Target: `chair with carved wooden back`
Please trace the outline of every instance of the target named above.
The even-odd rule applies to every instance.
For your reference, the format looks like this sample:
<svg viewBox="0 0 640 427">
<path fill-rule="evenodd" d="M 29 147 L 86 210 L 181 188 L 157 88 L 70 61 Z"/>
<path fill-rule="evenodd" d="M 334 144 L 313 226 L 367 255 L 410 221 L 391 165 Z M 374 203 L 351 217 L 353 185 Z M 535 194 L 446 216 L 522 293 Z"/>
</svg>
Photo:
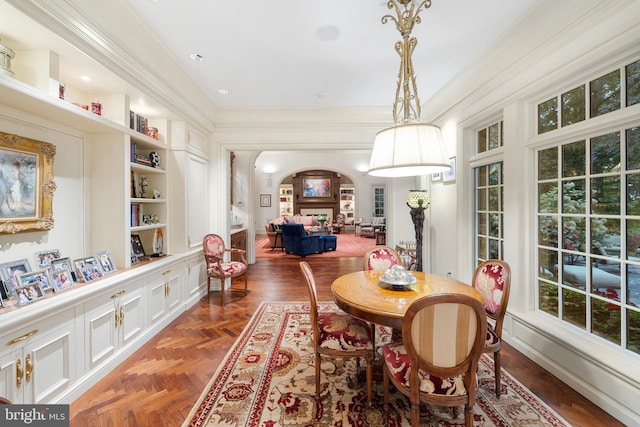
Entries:
<svg viewBox="0 0 640 427">
<path fill-rule="evenodd" d="M 465 426 L 473 427 L 473 409 L 476 400 L 477 382 L 477 365 L 482 354 L 486 332 L 486 316 L 483 305 L 479 300 L 467 295 L 442 293 L 423 297 L 415 301 L 409 306 L 402 323 L 402 341 L 394 341 L 382 347 L 384 359 L 383 370 L 384 412 L 388 417 L 389 389 L 389 380 L 396 389 L 410 399 L 412 427 L 418 427 L 420 419 L 420 403 L 427 403 L 437 406 L 455 407 L 465 405 Z"/>
<path fill-rule="evenodd" d="M 344 230 L 345 224 L 345 215 L 341 213 L 337 214 L 335 220 L 332 224 L 332 231 L 334 234 L 338 234 L 342 233 L 342 230 Z"/>
<path fill-rule="evenodd" d="M 245 296 L 247 292 L 247 276 L 248 264 L 245 255 L 246 251 L 241 249 L 233 248 L 226 248 L 223 238 L 216 234 L 207 234 L 203 240 L 203 250 L 206 263 L 208 294 L 210 293 L 210 285 L 211 279 L 219 279 L 221 286 L 221 304 L 224 305 L 225 287 L 225 283 L 226 279 L 232 279 L 237 277 L 244 276 L 244 284 Z M 233 259 L 235 254 L 240 260 Z M 227 254 L 229 259 L 225 260 Z"/>
<path fill-rule="evenodd" d="M 497 259 L 491 259 L 481 263 L 475 270 L 472 280 L 472 284 L 483 296 L 485 303 L 485 309 L 487 316 L 491 320 L 488 324 L 487 333 L 484 350 L 485 353 L 493 353 L 494 359 L 495 383 L 495 393 L 498 398 L 501 393 L 501 386 L 500 381 L 501 375 L 501 356 L 500 352 L 501 348 L 503 323 L 507 307 L 510 291 L 511 273 L 509 265 L 504 261 Z"/>
<path fill-rule="evenodd" d="M 315 367 L 316 401 L 320 401 L 321 385 L 320 381 L 321 363 L 321 355 L 336 357 L 355 357 L 359 363 L 359 358 L 365 358 L 366 364 L 367 404 L 371 407 L 372 395 L 372 389 L 373 359 L 374 353 L 372 329 L 368 323 L 343 312 L 333 313 L 323 313 L 318 311 L 317 295 L 315 279 L 311 268 L 308 263 L 302 261 L 299 266 L 306 280 L 310 301 L 310 314 L 312 329 L 312 335 L 315 357 Z"/>
<path fill-rule="evenodd" d="M 378 245 L 371 248 L 365 253 L 364 258 L 363 269 L 364 271 L 371 270 L 381 270 L 383 271 L 395 265 L 403 265 L 402 259 L 398 252 L 393 248 L 383 245 Z"/>
</svg>

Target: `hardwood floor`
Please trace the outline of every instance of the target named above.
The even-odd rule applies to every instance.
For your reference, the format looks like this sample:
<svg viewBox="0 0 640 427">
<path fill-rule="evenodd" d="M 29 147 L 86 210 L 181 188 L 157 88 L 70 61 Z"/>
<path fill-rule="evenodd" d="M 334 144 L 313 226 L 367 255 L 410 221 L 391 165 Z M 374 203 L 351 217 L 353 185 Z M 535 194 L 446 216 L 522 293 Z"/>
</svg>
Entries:
<svg viewBox="0 0 640 427">
<path fill-rule="evenodd" d="M 239 282 L 234 290 L 226 291 L 226 306 L 220 306 L 220 292 L 212 292 L 183 314 L 71 405 L 71 427 L 150 426 L 180 426 L 231 346 L 239 335 L 261 301 L 304 301 L 309 299 L 297 259 L 259 259 L 249 270 L 249 293 L 245 296 Z M 574 426 L 624 426 L 622 424 L 508 345 L 503 348 L 503 367 L 548 404 Z M 332 300 L 330 285 L 337 276 L 361 269 L 362 261 L 360 257 L 348 258 L 331 258 L 309 257 L 305 260 L 310 264 L 317 279 L 319 300 Z"/>
</svg>

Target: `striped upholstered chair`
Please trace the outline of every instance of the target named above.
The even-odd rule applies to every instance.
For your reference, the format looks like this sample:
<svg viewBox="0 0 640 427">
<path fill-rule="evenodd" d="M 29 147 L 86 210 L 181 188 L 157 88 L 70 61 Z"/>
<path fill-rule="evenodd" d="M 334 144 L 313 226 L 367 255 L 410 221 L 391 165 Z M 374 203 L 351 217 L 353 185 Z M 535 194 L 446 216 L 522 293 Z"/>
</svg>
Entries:
<svg viewBox="0 0 640 427">
<path fill-rule="evenodd" d="M 503 322 L 507 307 L 510 291 L 511 274 L 509 265 L 504 261 L 496 259 L 491 259 L 481 263 L 476 269 L 472 281 L 472 285 L 483 295 L 487 317 L 492 320 L 488 323 L 484 352 L 489 353 L 493 353 L 494 357 L 495 385 L 495 393 L 498 398 L 501 392 L 501 386 L 500 381 L 501 375 L 501 353 L 500 355 L 502 336 Z"/>
<path fill-rule="evenodd" d="M 412 416 L 411 427 L 419 427 L 420 403 L 423 402 L 438 406 L 465 406 L 465 426 L 473 427 L 473 408 L 475 404 L 477 385 L 477 365 L 483 351 L 486 332 L 486 316 L 483 304 L 471 296 L 456 294 L 435 294 L 415 300 L 409 307 L 402 322 L 402 342 L 392 342 L 382 347 L 384 359 L 383 372 L 384 404 L 385 415 L 388 413 L 389 389 L 389 381 L 404 395 L 409 396 Z"/>
</svg>

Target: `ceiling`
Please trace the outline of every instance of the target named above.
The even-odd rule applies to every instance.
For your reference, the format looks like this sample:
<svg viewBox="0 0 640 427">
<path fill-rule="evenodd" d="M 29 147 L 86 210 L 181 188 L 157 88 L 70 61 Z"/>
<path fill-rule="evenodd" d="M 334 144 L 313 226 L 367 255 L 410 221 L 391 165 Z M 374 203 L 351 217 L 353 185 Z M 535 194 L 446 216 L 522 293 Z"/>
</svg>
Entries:
<svg viewBox="0 0 640 427">
<path fill-rule="evenodd" d="M 382 25 L 381 16 L 392 12 L 383 0 L 248 0 L 241 1 L 196 0 L 127 0 L 139 16 L 221 107 L 290 107 L 392 105 L 395 95 L 397 76 L 400 59 L 393 46 L 401 37 L 393 22 Z M 431 7 L 421 13 L 422 23 L 415 26 L 412 34 L 419 41 L 413 56 L 419 98 L 424 102 L 465 66 L 484 51 L 538 0 L 433 0 Z M 191 60 L 192 53 L 203 57 L 202 61 Z M 219 89 L 228 90 L 228 95 L 218 94 Z"/>
<path fill-rule="evenodd" d="M 391 114 L 400 60 L 393 46 L 401 37 L 393 22 L 382 25 L 381 16 L 392 12 L 383 0 L 248 0 L 241 1 L 199 0 L 121 0 L 156 36 L 219 106 L 223 108 L 377 106 L 388 105 Z M 413 58 L 420 101 L 424 103 L 454 76 L 485 51 L 538 0 L 433 0 L 431 7 L 421 12 L 422 22 L 414 27 L 412 35 L 419 40 Z M 70 86 L 89 93 L 97 93 L 104 87 L 132 94 L 132 106 L 140 102 L 134 88 L 108 74 L 108 70 L 81 54 L 61 38 L 54 35 L 0 0 L 0 39 L 15 50 L 49 48 L 60 55 L 60 78 Z M 192 53 L 202 56 L 202 61 L 191 60 Z M 82 75 L 91 77 L 90 81 L 79 80 Z M 219 89 L 226 89 L 229 94 L 221 95 Z"/>
</svg>

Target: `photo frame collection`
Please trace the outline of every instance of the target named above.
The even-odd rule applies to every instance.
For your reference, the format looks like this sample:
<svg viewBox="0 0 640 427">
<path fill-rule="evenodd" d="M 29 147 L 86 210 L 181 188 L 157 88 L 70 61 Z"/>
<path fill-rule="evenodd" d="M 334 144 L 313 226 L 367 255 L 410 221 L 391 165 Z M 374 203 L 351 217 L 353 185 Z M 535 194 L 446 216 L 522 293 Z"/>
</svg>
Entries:
<svg viewBox="0 0 640 427">
<path fill-rule="evenodd" d="M 48 293 L 58 293 L 73 288 L 78 281 L 87 283 L 117 271 L 110 253 L 106 251 L 97 252 L 93 256 L 77 259 L 72 262 L 70 258 L 60 256 L 60 251 L 56 249 L 35 253 L 36 268 L 32 269 L 30 262 L 26 258 L 0 264 L 0 308 L 5 307 L 5 301 L 16 300 L 19 307 L 46 297 Z"/>
</svg>

